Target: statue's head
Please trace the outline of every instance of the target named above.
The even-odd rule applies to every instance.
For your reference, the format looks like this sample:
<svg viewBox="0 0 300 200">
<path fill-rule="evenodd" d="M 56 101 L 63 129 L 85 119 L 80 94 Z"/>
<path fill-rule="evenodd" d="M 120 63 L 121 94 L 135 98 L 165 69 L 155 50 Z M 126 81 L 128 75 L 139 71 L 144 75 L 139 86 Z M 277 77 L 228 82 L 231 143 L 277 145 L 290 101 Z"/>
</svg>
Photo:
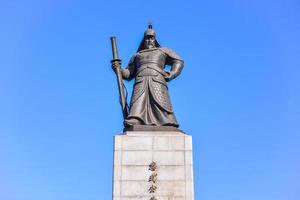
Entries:
<svg viewBox="0 0 300 200">
<path fill-rule="evenodd" d="M 142 50 L 147 49 L 153 48 L 160 47 L 160 46 L 156 39 L 156 34 L 152 27 L 152 24 L 149 24 L 147 29 L 144 34 L 144 37 L 138 49 L 138 52 Z"/>
</svg>

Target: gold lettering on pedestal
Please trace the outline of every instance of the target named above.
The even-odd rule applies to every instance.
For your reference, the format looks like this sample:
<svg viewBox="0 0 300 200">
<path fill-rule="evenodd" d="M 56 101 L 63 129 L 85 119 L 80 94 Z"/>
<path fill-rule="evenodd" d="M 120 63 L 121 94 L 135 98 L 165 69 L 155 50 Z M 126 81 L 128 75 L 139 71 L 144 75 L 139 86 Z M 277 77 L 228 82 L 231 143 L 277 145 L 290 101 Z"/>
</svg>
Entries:
<svg viewBox="0 0 300 200">
<path fill-rule="evenodd" d="M 151 174 L 149 178 L 148 182 L 151 182 L 156 183 L 157 179 L 157 175 L 159 175 L 155 172 Z"/>
<path fill-rule="evenodd" d="M 155 171 L 157 169 L 157 165 L 156 162 L 152 161 L 149 166 L 149 170 L 151 171 Z"/>
<path fill-rule="evenodd" d="M 157 191 L 157 186 L 153 184 L 152 184 L 148 191 L 150 192 L 148 193 L 155 193 L 156 189 Z"/>
<path fill-rule="evenodd" d="M 153 193 L 153 196 L 149 199 L 152 200 L 157 200 L 157 199 L 154 195 L 155 191 L 156 193 L 157 187 L 156 183 L 157 181 L 157 177 L 158 175 L 156 171 L 157 167 L 157 166 L 156 162 L 152 161 L 149 165 L 149 169 L 148 170 L 152 171 L 152 173 L 147 181 L 151 183 L 150 189 L 149 187 L 148 191 L 149 193 Z"/>
</svg>

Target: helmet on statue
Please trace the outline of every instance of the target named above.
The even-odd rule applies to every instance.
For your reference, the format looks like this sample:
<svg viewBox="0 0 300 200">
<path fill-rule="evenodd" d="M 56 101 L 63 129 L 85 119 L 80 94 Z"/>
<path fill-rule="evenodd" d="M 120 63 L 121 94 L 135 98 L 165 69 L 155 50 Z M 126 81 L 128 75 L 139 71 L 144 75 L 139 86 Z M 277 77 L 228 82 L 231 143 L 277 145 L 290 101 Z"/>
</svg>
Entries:
<svg viewBox="0 0 300 200">
<path fill-rule="evenodd" d="M 156 34 L 151 23 L 148 26 L 147 30 L 144 33 L 144 37 L 140 44 L 138 49 L 137 52 L 141 51 L 142 50 L 147 49 L 146 44 L 146 38 L 150 36 L 153 36 L 155 40 L 155 46 L 156 48 L 160 47 L 160 45 L 157 41 L 156 38 Z"/>
</svg>

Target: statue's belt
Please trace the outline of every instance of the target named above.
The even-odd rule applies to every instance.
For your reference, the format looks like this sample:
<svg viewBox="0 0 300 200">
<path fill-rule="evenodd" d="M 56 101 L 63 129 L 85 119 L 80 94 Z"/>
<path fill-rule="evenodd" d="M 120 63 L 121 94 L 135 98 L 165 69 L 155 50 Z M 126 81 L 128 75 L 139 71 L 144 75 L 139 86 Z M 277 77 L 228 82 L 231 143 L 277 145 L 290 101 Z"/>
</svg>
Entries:
<svg viewBox="0 0 300 200">
<path fill-rule="evenodd" d="M 142 63 L 140 67 L 138 67 L 136 75 L 137 75 L 141 72 L 146 69 L 152 69 L 156 71 L 162 75 L 164 76 L 166 73 L 162 68 L 160 64 L 158 63 L 152 62 L 148 62 L 146 63 Z M 153 74 L 148 74 L 151 75 Z"/>
</svg>

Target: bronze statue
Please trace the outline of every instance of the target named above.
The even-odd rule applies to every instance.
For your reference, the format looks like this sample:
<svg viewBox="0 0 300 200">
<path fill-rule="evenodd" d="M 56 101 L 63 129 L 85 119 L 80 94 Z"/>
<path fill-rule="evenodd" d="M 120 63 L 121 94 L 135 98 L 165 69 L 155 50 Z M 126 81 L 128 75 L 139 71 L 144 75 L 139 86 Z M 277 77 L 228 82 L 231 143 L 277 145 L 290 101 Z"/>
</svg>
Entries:
<svg viewBox="0 0 300 200">
<path fill-rule="evenodd" d="M 121 60 L 118 58 L 116 49 L 115 38 L 112 39 L 114 58 L 112 61 L 112 67 L 116 73 L 118 78 L 118 83 L 120 94 L 120 98 L 123 112 L 125 129 L 134 129 L 134 127 L 158 127 L 156 128 L 163 127 L 163 128 L 170 127 L 177 128 L 179 125 L 176 119 L 170 100 L 167 83 L 178 76 L 181 72 L 184 62 L 175 52 L 168 48 L 161 47 L 156 39 L 156 35 L 151 25 L 150 24 L 144 34 L 144 37 L 137 51 L 130 60 L 126 68 L 121 68 Z M 121 82 L 122 78 L 129 81 L 135 79 L 134 87 L 128 112 L 126 102 L 124 96 L 123 85 Z M 172 66 L 170 71 L 165 70 L 166 65 Z"/>
</svg>

